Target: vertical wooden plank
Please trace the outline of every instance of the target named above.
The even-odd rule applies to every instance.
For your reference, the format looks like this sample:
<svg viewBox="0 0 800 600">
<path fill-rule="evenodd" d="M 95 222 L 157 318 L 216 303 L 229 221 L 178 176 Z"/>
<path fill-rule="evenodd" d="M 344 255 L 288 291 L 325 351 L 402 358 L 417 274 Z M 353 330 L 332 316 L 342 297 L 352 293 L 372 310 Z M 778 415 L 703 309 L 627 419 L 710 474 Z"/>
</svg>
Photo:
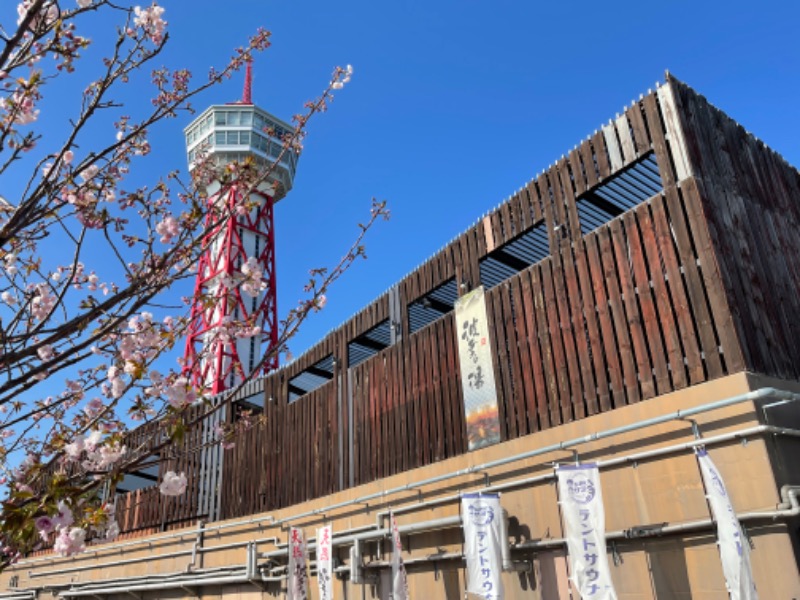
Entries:
<svg viewBox="0 0 800 600">
<path fill-rule="evenodd" d="M 616 137 L 615 129 L 612 122 L 610 122 L 602 127 L 603 138 L 609 155 L 611 173 L 616 172 L 622 168 L 624 163 L 621 149 Z"/>
<path fill-rule="evenodd" d="M 600 328 L 597 318 L 597 303 L 594 298 L 594 287 L 589 272 L 588 260 L 586 254 L 585 240 L 577 241 L 574 248 L 575 266 L 580 287 L 583 311 L 583 317 L 586 324 L 595 376 L 596 397 L 587 397 L 587 408 L 589 416 L 598 412 L 601 406 L 610 406 L 610 395 L 608 381 L 608 373 L 604 359 L 605 354 L 600 333 Z"/>
<path fill-rule="evenodd" d="M 577 414 L 579 418 L 596 412 L 597 398 L 597 390 L 592 369 L 592 362 L 588 359 L 590 352 L 588 337 L 588 325 L 585 320 L 582 302 L 582 297 L 576 270 L 576 260 L 572 252 L 572 248 L 566 248 L 563 262 L 564 276 L 566 284 L 566 297 L 569 304 L 572 321 L 572 327 L 577 355 L 577 361 L 580 369 L 585 407 L 580 398 L 574 398 L 579 409 Z M 572 246 L 578 246 L 582 245 L 579 241 Z"/>
<path fill-rule="evenodd" d="M 568 157 L 570 171 L 571 169 L 573 184 L 575 189 L 575 193 L 578 197 L 587 189 L 586 178 L 581 162 L 580 155 L 578 148 L 577 147 L 570 151 Z"/>
<path fill-rule="evenodd" d="M 550 253 L 552 254 L 559 246 L 560 236 L 557 236 L 557 226 L 562 224 L 554 210 L 553 201 L 550 195 L 550 186 L 545 174 L 541 174 L 537 182 L 537 186 L 542 207 L 549 244 Z"/>
<path fill-rule="evenodd" d="M 511 378 L 509 371 L 509 359 L 506 347 L 506 335 L 503 314 L 502 297 L 503 283 L 488 292 L 485 297 L 489 323 L 490 335 L 494 348 L 492 353 L 501 426 L 501 435 L 504 440 L 515 439 L 518 435 Z"/>
<path fill-rule="evenodd" d="M 651 143 L 647 131 L 642 112 L 642 101 L 635 103 L 626 110 L 626 114 L 633 130 L 633 138 L 637 155 L 641 156 L 648 152 L 651 148 Z"/>
<path fill-rule="evenodd" d="M 644 249 L 634 214 L 630 212 L 624 216 L 625 229 L 627 233 L 634 278 L 640 304 L 652 364 L 655 374 L 655 378 L 658 394 L 663 394 L 672 390 L 672 383 L 670 379 L 668 363 L 664 349 L 657 311 L 651 289 L 651 281 L 644 255 Z"/>
<path fill-rule="evenodd" d="M 624 164 L 628 164 L 636 159 L 636 151 L 628 120 L 626 114 L 624 113 L 615 119 L 614 123 L 620 143 L 623 160 Z"/>
<path fill-rule="evenodd" d="M 550 427 L 561 423 L 559 407 L 559 381 L 556 369 L 550 335 L 547 311 L 547 303 L 545 299 L 542 269 L 542 262 L 530 268 L 531 280 L 531 288 L 533 293 L 537 327 L 539 340 L 542 347 L 542 353 L 544 365 L 544 373 L 548 391 L 546 404 L 547 414 L 547 422 Z"/>
<path fill-rule="evenodd" d="M 531 180 L 526 187 L 528 193 L 529 201 L 531 205 L 532 223 L 537 223 L 544 219 L 544 216 L 541 199 L 536 180 Z"/>
<path fill-rule="evenodd" d="M 443 360 L 443 319 L 439 319 L 434 325 L 434 333 L 431 337 L 431 347 L 430 351 L 432 372 L 431 390 L 435 419 L 435 461 L 441 461 L 447 456 L 445 441 L 450 432 L 445 428 L 445 408 L 448 400 L 446 386 L 441 375 L 441 368 Z"/>
<path fill-rule="evenodd" d="M 656 387 L 653 377 L 653 366 L 655 368 L 659 394 L 669 391 L 670 382 L 666 362 L 660 349 L 660 339 L 656 314 L 650 296 L 650 286 L 642 256 L 642 249 L 631 212 L 624 214 L 625 230 L 620 219 L 616 219 L 610 223 L 611 236 L 616 258 L 620 284 L 638 371 L 643 398 L 647 399 L 656 395 Z M 642 306 L 641 313 L 639 309 L 639 301 Z M 651 346 L 648 354 L 648 341 Z M 647 330 L 647 342 L 644 334 Z"/>
<path fill-rule="evenodd" d="M 523 290 L 523 272 L 511 278 L 509 282 L 515 314 L 513 320 L 515 331 L 517 360 L 515 362 L 515 380 L 519 383 L 520 395 L 519 410 L 525 417 L 525 433 L 531 433 L 538 430 L 536 415 L 536 394 L 533 381 L 533 373 L 530 348 L 531 338 L 535 336 L 534 332 L 528 328 L 527 310 Z"/>
<path fill-rule="evenodd" d="M 612 172 L 612 167 L 609 161 L 609 154 L 605 146 L 605 136 L 603 130 L 598 130 L 593 135 L 591 141 L 594 151 L 594 156 L 597 163 L 598 173 L 598 181 L 601 181 L 610 176 Z"/>
<path fill-rule="evenodd" d="M 643 103 L 657 163 L 659 168 L 660 175 L 665 188 L 669 188 L 676 183 L 676 179 L 666 142 L 665 133 L 661 121 L 655 94 L 648 94 L 644 99 Z"/>
<path fill-rule="evenodd" d="M 517 195 L 519 199 L 519 207 L 518 211 L 519 217 L 519 232 L 528 230 L 534 224 L 533 211 L 533 204 L 527 186 L 525 186 L 518 191 Z M 489 251 L 487 247 L 487 252 Z"/>
<path fill-rule="evenodd" d="M 582 374 L 579 364 L 579 359 L 576 349 L 576 337 L 570 312 L 570 304 L 565 287 L 564 277 L 565 273 L 562 253 L 568 251 L 569 247 L 565 245 L 561 250 L 552 257 L 552 272 L 559 326 L 561 331 L 562 341 L 567 362 L 570 383 L 571 411 L 573 418 L 583 418 L 585 414 L 584 392 L 582 382 Z M 579 332 L 583 337 L 583 326 Z"/>
<path fill-rule="evenodd" d="M 625 405 L 625 390 L 621 360 L 615 338 L 613 319 L 610 310 L 610 303 L 606 287 L 604 271 L 599 249 L 599 237 L 598 232 L 585 237 L 588 254 L 591 277 L 593 284 L 597 310 L 597 316 L 605 349 L 605 356 L 607 361 L 611 388 L 611 402 L 607 405 L 603 405 L 603 397 L 599 398 L 601 411 L 609 410 L 615 406 Z"/>
<path fill-rule="evenodd" d="M 523 365 L 525 372 L 532 372 L 532 380 L 535 392 L 527 401 L 531 431 L 546 429 L 550 426 L 548 407 L 548 387 L 546 383 L 546 379 L 542 346 L 539 337 L 539 329 L 536 319 L 535 294 L 531 282 L 531 274 L 535 267 L 521 272 L 519 276 L 521 283 L 522 310 L 525 318 L 525 323 L 528 334 L 528 345 L 530 352 L 530 369 Z"/>
<path fill-rule="evenodd" d="M 392 449 L 386 415 L 387 411 L 384 383 L 385 374 L 383 361 L 379 359 L 374 358 L 368 361 L 371 365 L 372 369 L 372 384 L 371 388 L 375 403 L 376 418 L 375 423 L 378 436 L 378 445 L 374 448 Z M 384 451 L 376 454 L 376 478 L 379 479 L 389 475 L 389 452 Z"/>
<path fill-rule="evenodd" d="M 677 319 L 688 370 L 690 384 L 694 385 L 706 380 L 698 343 L 698 337 L 693 322 L 688 299 L 684 288 L 684 284 L 677 258 L 669 222 L 666 215 L 666 210 L 663 196 L 656 196 L 652 201 L 651 205 L 653 222 L 659 251 L 665 266 L 668 279 L 668 287 Z"/>
<path fill-rule="evenodd" d="M 581 230 L 572 180 L 570 176 L 568 164 L 562 159 L 558 164 L 557 169 L 557 173 L 560 180 L 567 221 L 569 224 L 570 240 L 579 239 L 581 236 Z"/>
<path fill-rule="evenodd" d="M 517 277 L 513 277 L 499 285 L 499 294 L 502 299 L 502 309 L 508 356 L 509 378 L 511 380 L 512 394 L 511 400 L 513 401 L 516 424 L 517 437 L 528 434 L 526 410 L 524 396 L 525 392 L 523 378 L 521 374 L 520 349 L 520 340 L 517 336 L 516 325 L 517 318 L 516 313 L 520 307 L 513 302 L 513 287 Z"/>
<path fill-rule="evenodd" d="M 408 339 L 411 350 L 409 367 L 411 372 L 411 386 L 415 417 L 416 442 L 415 447 L 415 467 L 425 464 L 424 451 L 427 445 L 427 433 L 425 428 L 426 416 L 420 396 L 419 377 L 419 356 L 418 349 L 419 337 L 419 333 Z"/>
<path fill-rule="evenodd" d="M 551 261 L 546 260 L 541 263 L 541 281 L 543 285 L 548 327 L 559 393 L 559 407 L 551 407 L 558 415 L 556 423 L 568 422 L 573 420 L 571 403 L 570 376 L 564 349 L 558 312 L 556 295 L 553 282 Z M 551 421 L 554 415 L 551 411 Z"/>
<path fill-rule="evenodd" d="M 467 452 L 468 446 L 466 435 L 466 423 L 460 367 L 458 356 L 457 337 L 457 324 L 452 313 L 445 317 L 447 328 L 446 338 L 448 360 L 447 364 L 452 396 L 451 414 L 454 426 L 453 430 L 456 434 L 454 440 L 454 454 Z"/>
<path fill-rule="evenodd" d="M 571 224 L 565 203 L 564 190 L 561 184 L 561 179 L 559 173 L 560 168 L 559 164 L 563 162 L 563 159 L 547 172 L 547 176 L 553 195 L 553 199 L 554 213 L 559 225 L 561 225 L 560 236 L 557 236 L 557 246 L 553 248 L 551 253 L 555 253 L 557 249 L 565 240 L 564 227 L 569 228 Z M 573 232 L 569 232 L 570 236 Z"/>
<path fill-rule="evenodd" d="M 690 178 L 681 188 L 679 192 L 683 199 L 690 230 L 695 243 L 701 273 L 722 349 L 727 373 L 734 373 L 745 368 L 745 362 L 742 347 L 723 285 L 723 276 L 720 270 L 720 266 L 716 259 L 702 208 L 699 189 L 695 178 Z"/>
<path fill-rule="evenodd" d="M 677 389 L 681 389 L 688 384 L 678 327 L 673 316 L 673 311 L 671 301 L 666 285 L 664 274 L 658 249 L 653 225 L 648 206 L 643 204 L 636 213 L 641 233 L 653 288 L 654 295 L 669 358 L 673 386 Z"/>
<path fill-rule="evenodd" d="M 579 148 L 586 178 L 586 189 L 590 189 L 598 183 L 598 178 L 597 167 L 595 162 L 594 151 L 592 147 L 592 142 L 588 138 L 580 144 Z"/>
<path fill-rule="evenodd" d="M 629 329 L 621 297 L 618 276 L 615 266 L 609 231 L 605 226 L 598 230 L 598 238 L 601 250 L 601 257 L 614 327 L 622 366 L 626 397 L 629 403 L 638 402 L 641 398 Z"/>
<path fill-rule="evenodd" d="M 441 422 L 439 433 L 442 457 L 450 457 L 455 454 L 454 445 L 455 428 L 452 415 L 452 395 L 451 382 L 448 376 L 448 356 L 447 339 L 450 333 L 448 325 L 450 319 L 442 318 L 437 323 L 437 333 L 435 337 L 436 346 L 435 355 L 435 378 L 439 399 L 439 411 Z"/>
<path fill-rule="evenodd" d="M 677 180 L 681 181 L 693 174 L 688 160 L 680 118 L 676 109 L 672 83 L 668 83 L 659 87 L 657 91 L 657 95 L 663 117 L 673 161 L 676 171 Z"/>
<path fill-rule="evenodd" d="M 501 227 L 502 243 L 505 243 L 513 238 L 515 234 L 515 225 L 511 210 L 511 201 L 507 200 L 501 204 L 498 211 L 500 219 Z"/>
<path fill-rule="evenodd" d="M 487 215 L 482 218 L 481 223 L 484 230 L 485 239 L 486 239 L 487 252 L 492 252 L 498 245 L 495 238 L 492 226 L 492 221 L 491 216 Z"/>
<path fill-rule="evenodd" d="M 366 429 L 368 428 L 367 421 L 368 400 L 365 391 L 366 368 L 363 362 L 354 366 L 348 366 L 349 370 L 347 377 L 350 390 L 347 398 L 348 410 L 352 410 L 352 451 L 353 455 L 352 472 L 349 480 L 356 484 L 363 480 L 365 467 L 364 458 L 364 452 Z M 404 283 L 400 286 L 410 290 L 410 278 L 406 277 Z M 407 319 L 404 314 L 401 327 L 407 326 Z M 351 339 L 355 337 L 355 330 L 350 330 Z"/>
<path fill-rule="evenodd" d="M 431 324 L 426 328 L 421 340 L 421 349 L 422 358 L 420 376 L 426 413 L 426 418 L 425 423 L 428 433 L 427 457 L 428 465 L 436 461 L 435 451 L 438 432 L 436 430 L 436 417 L 435 410 L 436 400 L 432 384 L 432 341 L 435 331 L 435 324 Z"/>
</svg>

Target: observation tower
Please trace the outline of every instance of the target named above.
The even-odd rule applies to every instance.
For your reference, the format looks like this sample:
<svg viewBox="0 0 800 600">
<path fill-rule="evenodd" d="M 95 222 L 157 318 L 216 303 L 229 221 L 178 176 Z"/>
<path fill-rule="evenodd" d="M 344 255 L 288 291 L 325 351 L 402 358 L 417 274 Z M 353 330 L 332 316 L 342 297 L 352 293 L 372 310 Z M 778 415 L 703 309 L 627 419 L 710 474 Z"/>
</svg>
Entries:
<svg viewBox="0 0 800 600">
<path fill-rule="evenodd" d="M 231 388 L 253 374 L 265 351 L 277 345 L 278 336 L 273 209 L 292 187 L 298 156 L 293 150 L 283 151 L 283 140 L 294 128 L 252 103 L 252 67 L 248 61 L 242 100 L 236 103 L 210 106 L 185 128 L 189 170 L 193 172 L 201 157 L 205 156 L 219 166 L 250 159 L 265 173 L 274 165 L 271 171 L 245 201 L 241 196 L 248 191 L 215 180 L 205 186 L 210 205 L 223 207 L 236 216 L 228 219 L 221 218 L 218 212 L 210 211 L 206 224 L 205 250 L 198 264 L 191 315 L 184 356 L 184 371 L 195 385 L 215 394 Z M 252 256 L 262 271 L 266 287 L 253 298 L 231 282 L 240 277 L 242 267 Z M 261 329 L 260 335 L 246 337 L 230 336 L 225 327 L 230 320 L 247 322 Z M 263 366 L 264 373 L 278 366 L 277 354 Z M 248 212 L 235 211 L 243 204 L 249 208 Z"/>
</svg>

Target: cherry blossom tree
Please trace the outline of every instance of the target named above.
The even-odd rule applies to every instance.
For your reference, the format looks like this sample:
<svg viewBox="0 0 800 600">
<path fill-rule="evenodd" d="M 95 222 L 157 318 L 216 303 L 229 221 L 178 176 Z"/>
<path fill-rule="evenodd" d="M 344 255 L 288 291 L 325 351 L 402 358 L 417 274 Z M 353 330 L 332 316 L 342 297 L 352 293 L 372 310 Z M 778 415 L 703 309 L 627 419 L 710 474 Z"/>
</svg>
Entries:
<svg viewBox="0 0 800 600">
<path fill-rule="evenodd" d="M 47 545 L 64 554 L 80 552 L 91 539 L 114 537 L 119 532 L 112 507 L 97 494 L 155 456 L 186 429 L 213 410 L 203 389 L 193 388 L 187 374 L 195 365 L 163 366 L 163 355 L 180 343 L 187 328 L 189 299 L 176 300 L 175 283 L 194 276 L 193 266 L 219 225 L 251 207 L 221 205 L 204 196 L 205 183 L 215 180 L 238 189 L 243 200 L 269 176 L 269 170 L 250 162 L 222 165 L 201 157 L 188 180 L 175 171 L 143 186 L 132 182 L 132 169 L 150 152 L 160 122 L 191 111 L 191 102 L 200 92 L 229 78 L 257 53 L 269 47 L 269 32 L 260 28 L 226 63 L 196 84 L 190 72 L 153 66 L 169 39 L 165 9 L 155 4 L 144 7 L 108 0 L 23 0 L 16 6 L 16 24 L 0 29 L 0 178 L 24 177 L 21 194 L 0 199 L 0 460 L 4 499 L 0 519 L 0 569 L 25 553 Z M 102 11 L 119 26 L 102 62 L 102 70 L 86 85 L 66 135 L 56 141 L 37 128 L 43 99 L 58 92 L 63 81 L 81 74 L 76 67 L 92 42 L 86 21 Z M 306 317 L 324 306 L 328 289 L 364 252 L 362 238 L 377 220 L 389 216 L 383 203 L 373 201 L 368 220 L 357 231 L 354 243 L 330 269 L 313 269 L 302 301 L 282 320 L 277 351 L 282 349 Z M 350 79 L 352 68 L 337 68 L 322 94 L 294 117 L 295 129 L 283 138 L 283 153 L 299 152 L 310 117 L 325 110 L 334 96 Z M 133 108 L 122 103 L 120 90 L 149 69 L 152 104 Z M 254 296 L 264 288 L 263 275 L 256 261 L 248 261 L 226 285 Z M 153 434 L 148 443 L 129 448 L 130 421 L 151 422 Z M 169 471 L 160 483 L 162 494 L 179 495 L 186 487 L 186 475 Z M 238 337 L 260 335 L 258 324 L 230 320 L 228 334 Z M 114 124 L 108 140 L 101 142 L 90 126 L 98 120 Z M 216 432 L 225 444 L 232 431 L 223 427 Z M 129 116 L 147 109 L 143 118 Z"/>
</svg>

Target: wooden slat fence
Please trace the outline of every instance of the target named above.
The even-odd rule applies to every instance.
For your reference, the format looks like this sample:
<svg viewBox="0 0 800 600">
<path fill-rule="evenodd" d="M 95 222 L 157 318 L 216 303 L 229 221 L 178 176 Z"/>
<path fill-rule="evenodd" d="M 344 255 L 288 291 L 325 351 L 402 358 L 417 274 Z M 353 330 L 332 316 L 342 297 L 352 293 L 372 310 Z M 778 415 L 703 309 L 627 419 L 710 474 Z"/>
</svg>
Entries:
<svg viewBox="0 0 800 600">
<path fill-rule="evenodd" d="M 222 454 L 223 478 L 218 490 L 223 519 L 284 507 L 464 453 L 467 447 L 454 318 L 451 312 L 411 335 L 406 307 L 453 278 L 460 295 L 481 283 L 480 260 L 533 227 L 544 227 L 551 255 L 497 285 L 486 293 L 503 440 L 513 439 L 750 368 L 777 375 L 800 376 L 800 326 L 792 317 L 800 312 L 799 178 L 795 171 L 677 81 L 669 83 L 635 102 L 384 294 L 293 363 L 264 379 L 264 413 L 253 428 L 238 435 L 235 447 Z M 613 177 L 653 153 L 664 190 L 584 236 L 578 203 Z M 358 365 L 348 365 L 348 343 L 388 319 L 394 343 Z M 328 356 L 335 358 L 332 380 L 289 404 L 289 381 Z M 180 465 L 196 473 L 198 466 L 186 455 Z M 167 507 L 170 520 L 184 513 Z M 721 156 L 714 155 L 713 147 L 726 148 Z"/>
<path fill-rule="evenodd" d="M 702 199 L 704 215 L 708 223 L 711 243 L 716 251 L 733 318 L 732 332 L 740 338 L 745 368 L 765 374 L 795 379 L 800 377 L 800 210 L 800 173 L 780 156 L 684 84 L 672 79 L 670 85 L 675 91 L 690 160 L 698 176 L 691 183 L 691 193 Z"/>
</svg>

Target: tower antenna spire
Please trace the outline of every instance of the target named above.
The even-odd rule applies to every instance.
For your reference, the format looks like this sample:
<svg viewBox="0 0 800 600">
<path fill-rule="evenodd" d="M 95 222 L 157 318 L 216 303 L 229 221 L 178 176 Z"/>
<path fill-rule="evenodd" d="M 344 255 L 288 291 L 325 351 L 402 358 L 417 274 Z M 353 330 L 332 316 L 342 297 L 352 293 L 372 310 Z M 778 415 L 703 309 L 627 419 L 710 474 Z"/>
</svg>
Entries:
<svg viewBox="0 0 800 600">
<path fill-rule="evenodd" d="M 242 99 L 241 103 L 247 105 L 253 104 L 252 99 L 252 59 L 251 57 L 247 59 L 246 64 L 245 76 L 243 92 Z"/>
</svg>

